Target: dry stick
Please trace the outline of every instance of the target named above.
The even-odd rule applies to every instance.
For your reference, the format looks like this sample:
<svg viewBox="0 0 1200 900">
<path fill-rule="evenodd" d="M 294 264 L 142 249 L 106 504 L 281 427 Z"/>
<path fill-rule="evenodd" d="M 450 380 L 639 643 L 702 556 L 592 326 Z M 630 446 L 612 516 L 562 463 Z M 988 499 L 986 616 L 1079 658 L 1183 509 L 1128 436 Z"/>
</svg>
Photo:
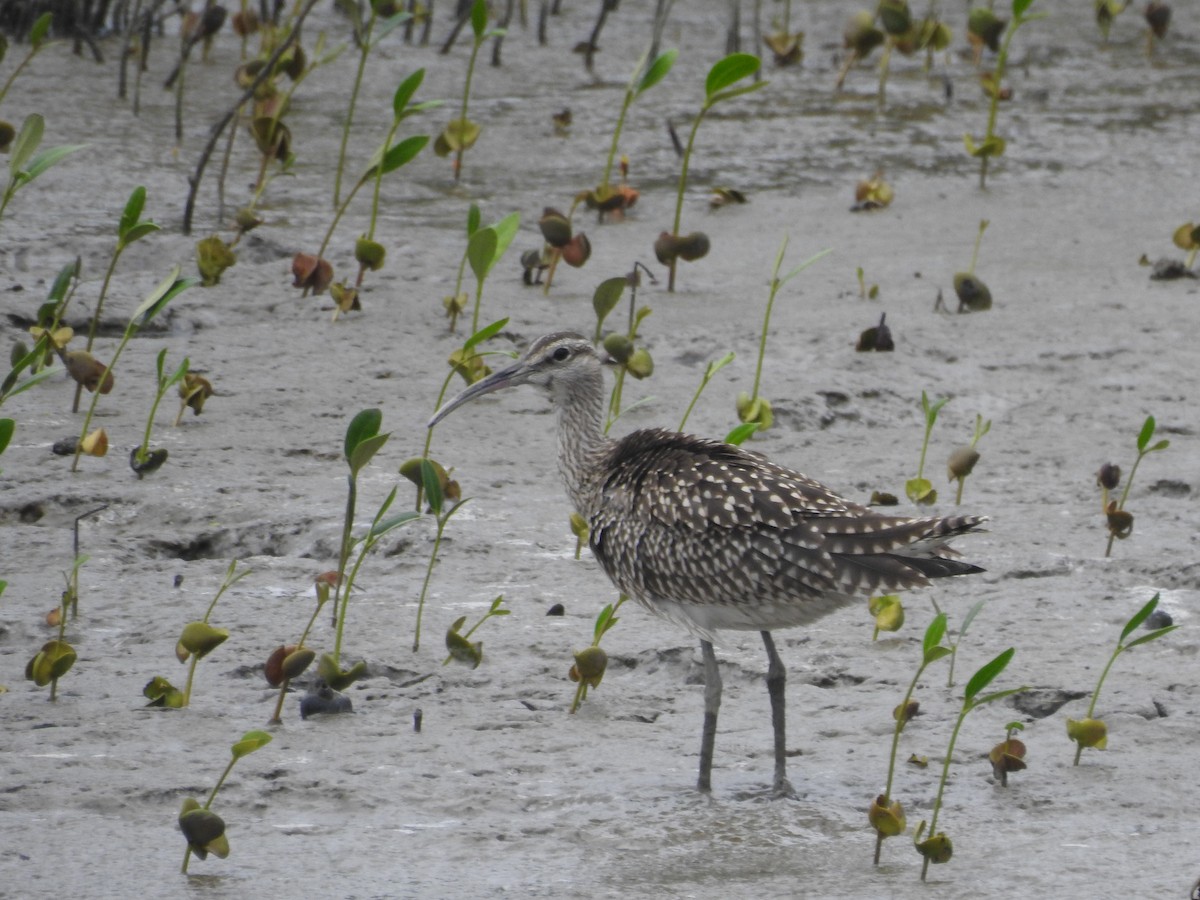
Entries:
<svg viewBox="0 0 1200 900">
<path fill-rule="evenodd" d="M 262 83 L 270 76 L 281 57 L 298 37 L 303 21 L 316 4 L 318 0 L 308 0 L 299 13 L 292 28 L 267 61 L 259 73 L 242 94 L 211 130 L 209 139 L 198 161 L 195 173 L 189 179 L 189 188 L 181 231 L 187 236 L 191 231 L 196 197 L 203 172 L 213 152 L 221 134 L 237 114 L 242 105 L 253 96 Z"/>
<path fill-rule="evenodd" d="M 471 5 L 467 4 L 465 12 L 459 18 L 440 49 L 439 53 L 443 55 L 448 54 L 455 43 L 460 32 L 470 19 Z"/>
<path fill-rule="evenodd" d="M 740 0 L 731 0 L 730 5 L 730 20 L 726 36 L 725 55 L 727 56 L 735 52 L 739 52 L 741 48 L 740 35 Z"/>
<path fill-rule="evenodd" d="M 618 0 L 601 0 L 601 8 L 594 28 L 589 39 L 585 54 L 585 68 L 590 73 L 593 69 L 593 58 L 597 48 L 597 42 L 609 12 L 617 8 Z"/>
<path fill-rule="evenodd" d="M 493 67 L 501 67 L 501 52 L 504 33 L 498 35 L 494 38 L 493 47 L 493 51 L 491 63 Z M 505 11 L 502 20 L 498 22 L 498 28 L 505 32 L 511 21 L 515 0 L 507 0 Z"/>
</svg>

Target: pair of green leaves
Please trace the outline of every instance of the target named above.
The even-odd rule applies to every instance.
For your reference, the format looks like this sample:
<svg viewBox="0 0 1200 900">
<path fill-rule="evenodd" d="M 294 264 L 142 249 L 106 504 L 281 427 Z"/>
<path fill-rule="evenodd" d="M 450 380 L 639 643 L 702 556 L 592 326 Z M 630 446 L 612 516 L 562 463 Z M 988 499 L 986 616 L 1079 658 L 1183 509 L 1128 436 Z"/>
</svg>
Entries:
<svg viewBox="0 0 1200 900">
<path fill-rule="evenodd" d="M 520 222 L 520 212 L 513 212 L 494 224 L 480 228 L 477 217 L 472 230 L 470 218 L 468 224 L 469 235 L 467 251 L 467 257 L 473 273 L 481 286 L 495 265 L 508 249 L 517 232 Z"/>
</svg>

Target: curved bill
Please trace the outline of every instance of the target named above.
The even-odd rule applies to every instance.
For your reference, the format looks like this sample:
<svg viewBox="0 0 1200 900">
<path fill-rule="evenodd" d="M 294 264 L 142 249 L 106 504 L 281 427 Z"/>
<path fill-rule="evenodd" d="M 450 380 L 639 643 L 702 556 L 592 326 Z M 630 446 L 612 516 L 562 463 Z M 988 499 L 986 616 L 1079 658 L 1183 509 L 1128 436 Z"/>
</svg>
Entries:
<svg viewBox="0 0 1200 900">
<path fill-rule="evenodd" d="M 515 383 L 514 378 L 521 371 L 522 363 L 518 363 L 499 371 L 495 372 L 466 388 L 439 408 L 427 423 L 427 428 L 433 427 L 455 409 L 483 395 L 509 386 Z"/>
</svg>

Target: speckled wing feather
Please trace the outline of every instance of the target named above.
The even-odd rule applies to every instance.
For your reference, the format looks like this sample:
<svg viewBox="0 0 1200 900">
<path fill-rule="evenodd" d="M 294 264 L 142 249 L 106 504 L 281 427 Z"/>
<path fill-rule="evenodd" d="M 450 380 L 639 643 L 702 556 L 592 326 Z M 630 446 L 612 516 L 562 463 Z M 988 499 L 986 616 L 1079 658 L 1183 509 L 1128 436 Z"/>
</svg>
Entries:
<svg viewBox="0 0 1200 900">
<path fill-rule="evenodd" d="M 928 578 L 979 571 L 977 567 L 938 556 L 951 536 L 974 529 L 982 520 L 970 517 L 910 519 L 882 515 L 841 498 L 819 483 L 733 446 L 652 428 L 633 433 L 612 447 L 590 522 L 592 550 L 618 588 L 644 604 L 704 635 L 714 628 L 759 629 L 805 624 L 852 597 L 924 585 Z"/>
</svg>

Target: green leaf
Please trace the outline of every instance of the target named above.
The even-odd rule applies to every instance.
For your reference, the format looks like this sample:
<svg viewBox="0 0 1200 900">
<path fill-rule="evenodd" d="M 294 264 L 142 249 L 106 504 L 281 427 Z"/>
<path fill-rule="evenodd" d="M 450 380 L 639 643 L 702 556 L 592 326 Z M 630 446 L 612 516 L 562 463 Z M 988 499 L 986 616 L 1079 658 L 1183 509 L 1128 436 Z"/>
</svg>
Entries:
<svg viewBox="0 0 1200 900">
<path fill-rule="evenodd" d="M 131 228 L 124 235 L 122 239 L 122 243 L 125 247 L 150 234 L 160 231 L 160 226 L 152 222 L 147 221 L 145 222 L 139 222 Z"/>
<path fill-rule="evenodd" d="M 499 241 L 498 235 L 493 225 L 478 230 L 469 238 L 467 252 L 468 261 L 477 280 L 481 283 L 485 280 L 494 260 Z"/>
<path fill-rule="evenodd" d="M 487 29 L 488 15 L 486 0 L 475 0 L 470 12 L 470 20 L 473 33 L 477 42 L 483 40 Z"/>
<path fill-rule="evenodd" d="M 39 153 L 30 161 L 28 166 L 21 174 L 21 179 L 25 182 L 32 181 L 39 175 L 69 155 L 79 150 L 84 149 L 86 145 L 64 145 L 48 149 Z"/>
<path fill-rule="evenodd" d="M 374 523 L 370 529 L 369 536 L 372 539 L 378 539 L 392 530 L 416 519 L 420 518 L 420 514 L 414 510 L 409 510 L 378 522 Z"/>
<path fill-rule="evenodd" d="M 725 443 L 739 446 L 759 429 L 759 422 L 754 421 L 741 424 L 730 431 L 725 438 Z"/>
<path fill-rule="evenodd" d="M 678 49 L 671 49 L 660 54 L 649 66 L 642 75 L 634 91 L 635 98 L 661 81 L 670 71 L 678 55 Z"/>
<path fill-rule="evenodd" d="M 1144 452 L 1146 447 L 1153 436 L 1156 426 L 1155 418 L 1152 415 L 1147 417 L 1142 427 L 1137 440 L 1137 445 L 1139 452 Z"/>
<path fill-rule="evenodd" d="M 391 433 L 383 433 L 371 436 L 358 443 L 351 456 L 349 462 L 352 474 L 356 476 L 387 441 Z"/>
<path fill-rule="evenodd" d="M 39 50 L 47 38 L 52 22 L 53 17 L 51 12 L 46 12 L 39 17 L 32 25 L 29 32 L 29 42 L 34 51 Z"/>
<path fill-rule="evenodd" d="M 145 325 L 150 321 L 176 297 L 184 291 L 199 283 L 199 279 L 192 277 L 183 278 L 179 277 L 180 270 L 177 265 L 172 271 L 142 302 L 135 311 L 130 321 L 130 327 L 139 328 Z"/>
<path fill-rule="evenodd" d="M 24 167 L 26 162 L 32 157 L 41 141 L 44 133 L 44 119 L 38 114 L 34 113 L 26 117 L 10 148 L 10 173 L 15 180 Z"/>
<path fill-rule="evenodd" d="M 755 73 L 760 67 L 761 63 L 758 57 L 747 53 L 735 53 L 727 56 L 712 66 L 706 78 L 705 90 L 709 105 L 715 102 L 714 97 L 737 82 Z"/>
<path fill-rule="evenodd" d="M 1123 646 L 1124 651 L 1139 645 L 1155 640 L 1178 628 L 1178 625 L 1170 625 L 1156 630 L 1140 637 L 1130 643 Z"/>
<path fill-rule="evenodd" d="M 1013 18 L 1017 19 L 1021 18 L 1031 5 L 1034 0 L 1013 0 L 1012 4 Z"/>
<path fill-rule="evenodd" d="M 146 190 L 144 186 L 138 186 L 132 192 L 121 216 L 118 227 L 118 236 L 123 240 L 127 233 L 139 220 L 144 207 L 146 195 Z"/>
<path fill-rule="evenodd" d="M 516 235 L 520 224 L 520 212 L 513 212 L 491 226 L 495 231 L 497 236 L 497 243 L 491 264 L 494 266 L 505 253 Z"/>
<path fill-rule="evenodd" d="M 427 501 L 435 516 L 441 517 L 444 499 L 441 483 L 436 470 L 432 463 L 424 457 L 421 461 L 421 472 L 423 485 Z"/>
<path fill-rule="evenodd" d="M 232 745 L 231 750 L 234 759 L 239 759 L 256 751 L 272 741 L 272 734 L 259 730 L 253 730 L 245 732 L 241 739 Z"/>
<path fill-rule="evenodd" d="M 405 139 L 389 148 L 384 155 L 381 170 L 383 174 L 387 174 L 403 166 L 416 157 L 429 141 L 429 135 L 417 135 Z"/>
<path fill-rule="evenodd" d="M 628 283 L 626 277 L 618 276 L 604 280 L 596 289 L 593 296 L 593 307 L 598 319 L 598 328 L 607 316 L 614 309 L 619 302 L 625 288 Z"/>
<path fill-rule="evenodd" d="M 385 19 L 376 26 L 371 43 L 371 47 L 375 47 L 397 27 L 412 18 L 412 14 L 405 11 L 393 14 Z"/>
<path fill-rule="evenodd" d="M 74 261 L 63 266 L 57 275 L 46 300 L 51 303 L 58 303 L 64 298 L 71 281 L 79 276 L 80 260 L 78 256 Z"/>
<path fill-rule="evenodd" d="M 482 328 L 474 334 L 464 343 L 463 350 L 469 350 L 478 344 L 489 339 L 502 330 L 507 324 L 509 320 L 507 317 L 490 324 Z"/>
<path fill-rule="evenodd" d="M 927 666 L 945 657 L 952 655 L 954 651 L 947 647 L 943 646 L 936 646 L 931 648 L 923 654 L 923 665 Z"/>
<path fill-rule="evenodd" d="M 1169 447 L 1169 439 L 1162 439 L 1145 450 L 1145 453 L 1148 453 L 1163 450 Z"/>
<path fill-rule="evenodd" d="M 422 68 L 415 71 L 400 83 L 393 96 L 393 109 L 395 118 L 401 119 L 405 109 L 415 93 L 422 83 L 426 69 Z"/>
<path fill-rule="evenodd" d="M 938 613 L 927 628 L 923 640 L 923 652 L 925 657 L 928 658 L 930 652 L 940 644 L 945 634 L 947 627 L 947 616 L 943 613 Z"/>
<path fill-rule="evenodd" d="M 987 603 L 986 598 L 976 602 L 970 609 L 964 618 L 963 622 L 959 629 L 959 639 L 965 636 L 970 626 L 974 619 Z"/>
<path fill-rule="evenodd" d="M 1156 592 L 1154 596 L 1137 612 L 1128 620 L 1122 631 L 1118 642 L 1121 643 L 1151 615 L 1157 606 L 1160 598 L 1160 593 Z"/>
<path fill-rule="evenodd" d="M 361 411 L 354 416 L 347 428 L 344 441 L 344 457 L 347 462 L 351 461 L 357 448 L 363 441 L 378 435 L 382 422 L 382 411 L 377 408 L 368 408 Z"/>
<path fill-rule="evenodd" d="M 1024 691 L 1029 689 L 1026 685 L 1014 688 L 990 693 L 977 698 L 971 704 L 972 708 L 984 705 Z"/>
<path fill-rule="evenodd" d="M 979 669 L 969 680 L 964 693 L 964 698 L 967 703 L 971 703 L 979 692 L 989 684 L 1001 673 L 1011 660 L 1015 652 L 1015 648 L 1009 648 Z"/>
<path fill-rule="evenodd" d="M 815 254 L 789 271 L 789 272 L 778 280 L 781 287 L 794 277 L 822 258 L 832 253 L 832 248 L 828 248 Z"/>
<path fill-rule="evenodd" d="M 705 108 L 710 108 L 718 103 L 726 101 L 758 90 L 766 86 L 767 82 L 761 81 L 749 85 L 724 91 L 712 96 L 706 101 Z"/>
<path fill-rule="evenodd" d="M 47 379 L 59 374 L 63 371 L 61 368 L 55 367 L 56 368 L 45 369 L 17 384 L 13 388 L 3 395 L 5 399 L 15 396 Z"/>
<path fill-rule="evenodd" d="M 15 431 L 15 420 L 8 418 L 0 418 L 0 453 L 3 453 L 9 444 Z"/>
<path fill-rule="evenodd" d="M 467 220 L 467 232 L 468 238 L 478 230 L 481 224 L 481 212 L 479 207 L 476 203 L 472 203 L 469 208 Z"/>
<path fill-rule="evenodd" d="M 711 379 L 718 372 L 729 364 L 736 358 L 736 354 L 732 350 L 717 360 L 710 361 L 706 367 L 705 380 Z"/>
</svg>

